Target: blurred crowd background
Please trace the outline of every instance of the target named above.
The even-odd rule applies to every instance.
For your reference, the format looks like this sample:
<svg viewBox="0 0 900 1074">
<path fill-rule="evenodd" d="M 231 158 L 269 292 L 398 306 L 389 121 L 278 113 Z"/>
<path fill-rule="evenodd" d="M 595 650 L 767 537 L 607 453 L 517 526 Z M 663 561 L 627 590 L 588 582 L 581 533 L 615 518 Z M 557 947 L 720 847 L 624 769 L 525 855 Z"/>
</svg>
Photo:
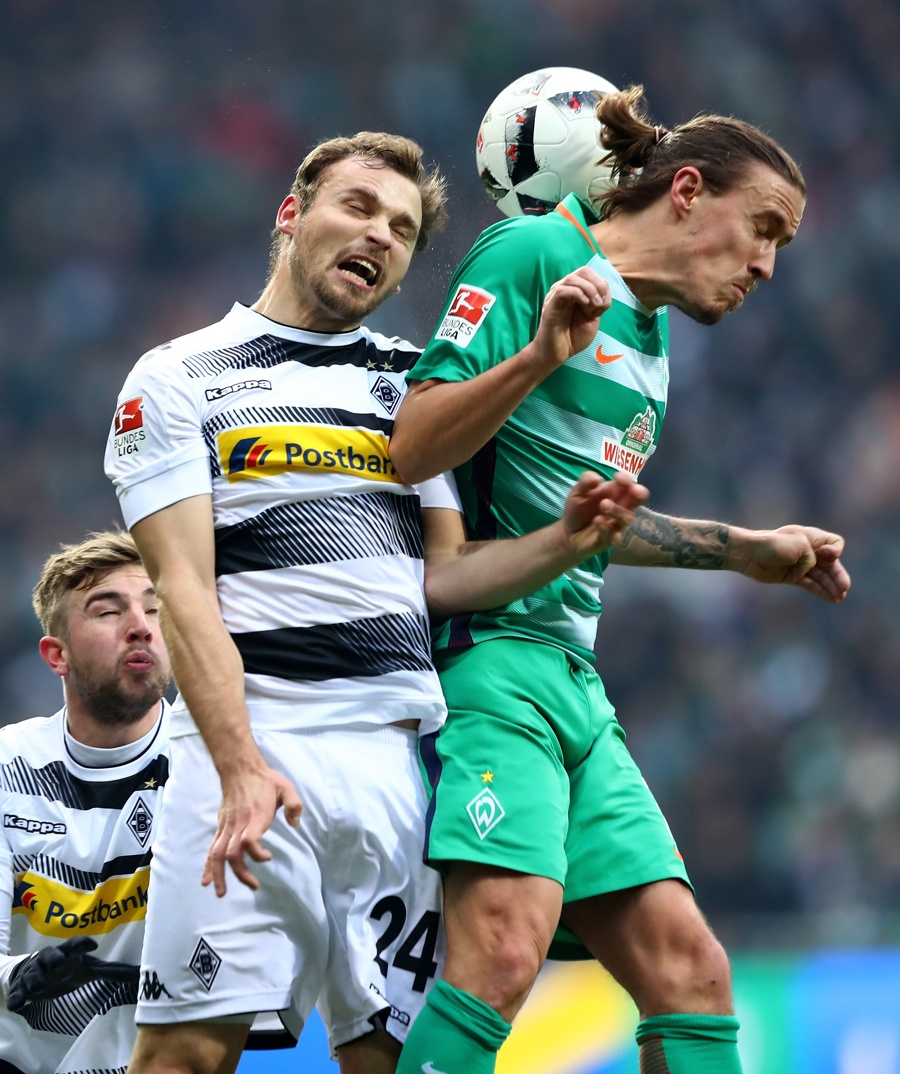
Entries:
<svg viewBox="0 0 900 1074">
<path fill-rule="evenodd" d="M 417 258 L 404 288 L 369 323 L 424 344 L 440 310 L 450 273 L 480 230 L 498 217 L 474 173 L 474 139 L 481 116 L 496 93 L 516 77 L 547 64 L 589 68 L 619 85 L 643 82 L 654 119 L 669 126 L 703 111 L 736 114 L 772 132 L 802 164 L 811 193 L 799 236 L 778 261 L 776 275 L 738 315 L 709 330 L 673 314 L 672 390 L 661 446 L 644 475 L 658 510 L 761 527 L 801 521 L 843 533 L 854 588 L 843 605 L 830 606 L 798 591 L 758 586 L 736 575 L 610 569 L 598 648 L 599 666 L 645 775 L 663 805 L 712 923 L 732 945 L 900 943 L 900 376 L 895 311 L 900 283 L 900 10 L 894 0 L 446 0 L 254 0 L 155 0 L 154 4 L 4 0 L 0 24 L 0 452 L 6 460 L 0 502 L 0 717 L 5 723 L 54 711 L 61 699 L 57 681 L 38 660 L 30 593 L 44 558 L 60 544 L 119 520 L 115 497 L 102 472 L 103 447 L 118 390 L 131 365 L 148 347 L 217 319 L 238 299 L 252 304 L 264 282 L 271 222 L 301 157 L 318 138 L 382 128 L 417 138 L 451 180 L 451 227 Z"/>
</svg>

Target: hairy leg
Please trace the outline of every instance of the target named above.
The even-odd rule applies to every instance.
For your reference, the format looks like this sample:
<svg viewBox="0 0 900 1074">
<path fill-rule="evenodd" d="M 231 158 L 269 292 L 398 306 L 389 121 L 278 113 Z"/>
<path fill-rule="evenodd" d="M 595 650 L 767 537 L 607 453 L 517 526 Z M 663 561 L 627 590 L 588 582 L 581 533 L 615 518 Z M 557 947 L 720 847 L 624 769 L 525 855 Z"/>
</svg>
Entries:
<svg viewBox="0 0 900 1074">
<path fill-rule="evenodd" d="M 139 1025 L 136 1042 L 128 1068 L 128 1074 L 233 1074 L 238 1064 L 249 1030 L 249 1025 L 232 1023 L 190 1022 L 164 1025 Z"/>
<path fill-rule="evenodd" d="M 555 881 L 498 868 L 470 863 L 454 863 L 446 877 L 444 912 L 447 937 L 447 960 L 442 979 L 454 987 L 467 991 L 489 1005 L 505 1019 L 510 1022 L 524 1002 L 543 963 L 558 921 L 562 900 L 562 887 Z"/>
<path fill-rule="evenodd" d="M 582 941 L 588 949 L 631 995 L 642 1017 L 686 1011 L 702 1014 L 732 1014 L 731 972 L 725 951 L 708 926 L 689 888 L 677 880 L 666 880 L 566 904 L 562 920 Z"/>
<path fill-rule="evenodd" d="M 511 1030 L 509 1024 L 524 1002 L 543 963 L 558 921 L 563 889 L 557 882 L 502 869 L 468 863 L 453 863 L 446 878 L 444 910 L 448 952 L 444 973 L 429 995 L 424 1008 L 414 1021 L 400 1058 L 397 1074 L 416 1074 L 433 1069 L 448 1074 L 493 1074 L 498 1051 Z"/>
<path fill-rule="evenodd" d="M 341 1074 L 394 1074 L 400 1054 L 401 1045 L 380 1026 L 374 1032 L 338 1048 L 337 1055 Z"/>
</svg>

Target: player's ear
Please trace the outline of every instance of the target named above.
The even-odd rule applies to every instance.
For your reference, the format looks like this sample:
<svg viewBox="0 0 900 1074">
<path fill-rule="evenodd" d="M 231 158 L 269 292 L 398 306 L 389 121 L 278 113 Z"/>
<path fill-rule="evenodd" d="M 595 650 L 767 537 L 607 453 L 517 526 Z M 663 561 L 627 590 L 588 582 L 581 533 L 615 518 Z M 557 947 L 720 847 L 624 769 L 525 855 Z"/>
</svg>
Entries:
<svg viewBox="0 0 900 1074">
<path fill-rule="evenodd" d="M 295 195 L 288 195 L 284 200 L 279 208 L 276 217 L 276 228 L 283 233 L 287 235 L 293 235 L 296 229 L 296 223 L 300 214 L 298 201 Z"/>
<path fill-rule="evenodd" d="M 696 167 L 687 166 L 678 170 L 673 177 L 670 188 L 670 200 L 674 209 L 680 215 L 689 211 L 696 199 L 704 188 L 704 183 L 702 175 Z"/>
<path fill-rule="evenodd" d="M 39 643 L 39 654 L 51 670 L 62 678 L 69 673 L 67 657 L 67 648 L 65 643 L 61 638 L 53 636 L 43 636 Z"/>
</svg>

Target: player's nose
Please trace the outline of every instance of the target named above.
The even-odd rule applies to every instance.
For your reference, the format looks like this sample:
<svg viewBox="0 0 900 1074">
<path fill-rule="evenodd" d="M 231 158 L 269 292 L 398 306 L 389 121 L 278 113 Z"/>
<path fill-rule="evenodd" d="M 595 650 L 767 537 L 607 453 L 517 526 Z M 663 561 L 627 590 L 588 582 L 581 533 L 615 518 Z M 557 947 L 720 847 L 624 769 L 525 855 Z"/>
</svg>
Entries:
<svg viewBox="0 0 900 1074">
<path fill-rule="evenodd" d="M 773 248 L 757 255 L 750 263 L 748 267 L 754 278 L 758 280 L 768 280 L 773 278 L 776 252 Z"/>
<path fill-rule="evenodd" d="M 129 609 L 126 629 L 129 640 L 148 639 L 153 636 L 153 626 L 150 615 L 140 606 L 136 606 Z"/>
<path fill-rule="evenodd" d="M 369 219 L 367 230 L 367 239 L 372 243 L 386 249 L 390 245 L 391 239 L 391 231 L 390 226 L 386 218 L 376 215 Z"/>
</svg>

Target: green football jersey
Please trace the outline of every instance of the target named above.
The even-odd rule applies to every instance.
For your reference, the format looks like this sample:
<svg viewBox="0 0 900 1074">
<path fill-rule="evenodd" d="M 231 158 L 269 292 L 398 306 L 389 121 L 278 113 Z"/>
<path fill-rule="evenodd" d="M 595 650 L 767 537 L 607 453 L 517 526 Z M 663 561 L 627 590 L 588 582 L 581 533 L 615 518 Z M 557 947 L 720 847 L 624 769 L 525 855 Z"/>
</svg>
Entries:
<svg viewBox="0 0 900 1074">
<path fill-rule="evenodd" d="M 550 215 L 507 219 L 484 231 L 459 267 L 451 283 L 448 302 L 436 332 L 409 375 L 411 379 L 467 380 L 522 350 L 535 336 L 546 294 L 554 283 L 585 264 L 608 282 L 613 300 L 592 343 L 551 374 L 520 404 L 494 438 L 456 472 L 468 530 L 473 539 L 514 538 L 557 520 L 572 484 L 585 469 L 608 477 L 620 469 L 637 476 L 656 447 L 665 410 L 668 382 L 668 310 L 648 310 L 634 296 L 586 230 L 597 218 L 574 196 L 570 196 Z M 463 647 L 488 637 L 524 636 L 561 646 L 580 662 L 592 665 L 603 571 L 610 558 L 607 553 L 587 561 L 528 597 L 491 611 L 455 617 L 436 632 L 435 647 Z"/>
</svg>

